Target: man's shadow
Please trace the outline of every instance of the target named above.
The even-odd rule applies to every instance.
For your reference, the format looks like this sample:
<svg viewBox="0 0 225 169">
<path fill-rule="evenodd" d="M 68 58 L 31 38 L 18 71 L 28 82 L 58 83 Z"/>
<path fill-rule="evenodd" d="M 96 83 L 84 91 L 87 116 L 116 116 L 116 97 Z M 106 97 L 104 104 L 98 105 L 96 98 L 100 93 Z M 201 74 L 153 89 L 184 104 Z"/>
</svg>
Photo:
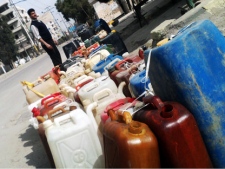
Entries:
<svg viewBox="0 0 225 169">
<path fill-rule="evenodd" d="M 27 163 L 29 166 L 33 166 L 37 168 L 51 168 L 51 166 L 47 155 L 41 141 L 38 133 L 37 130 L 34 129 L 33 126 L 29 125 L 27 130 L 24 133 L 20 134 L 19 138 L 24 142 L 24 147 L 32 147 L 32 152 L 24 157 L 27 159 Z"/>
</svg>

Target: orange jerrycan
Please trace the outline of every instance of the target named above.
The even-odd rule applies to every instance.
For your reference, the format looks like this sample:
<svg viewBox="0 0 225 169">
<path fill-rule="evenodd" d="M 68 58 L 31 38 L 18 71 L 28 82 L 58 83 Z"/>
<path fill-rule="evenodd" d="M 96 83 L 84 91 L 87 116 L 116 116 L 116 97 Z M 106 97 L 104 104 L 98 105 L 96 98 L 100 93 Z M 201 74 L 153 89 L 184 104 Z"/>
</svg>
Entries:
<svg viewBox="0 0 225 169">
<path fill-rule="evenodd" d="M 105 161 L 106 168 L 159 168 L 160 166 L 158 143 L 156 138 L 152 132 L 148 127 L 148 126 L 141 122 L 133 121 L 131 115 L 127 112 L 125 112 L 121 115 L 116 114 L 112 109 L 108 113 L 112 121 L 109 122 L 104 125 L 103 132 L 104 145 Z"/>
</svg>

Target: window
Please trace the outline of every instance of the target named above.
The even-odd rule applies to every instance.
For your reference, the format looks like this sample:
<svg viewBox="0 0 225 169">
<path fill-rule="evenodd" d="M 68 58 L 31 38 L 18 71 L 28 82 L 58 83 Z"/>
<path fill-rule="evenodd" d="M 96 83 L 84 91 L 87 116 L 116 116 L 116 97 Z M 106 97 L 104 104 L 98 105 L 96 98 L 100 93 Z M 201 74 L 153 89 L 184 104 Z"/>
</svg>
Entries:
<svg viewBox="0 0 225 169">
<path fill-rule="evenodd" d="M 14 28 L 13 24 L 12 26 L 11 24 L 10 29 L 13 30 Z"/>
<path fill-rule="evenodd" d="M 19 39 L 19 36 L 17 35 L 15 35 L 15 39 Z"/>
<path fill-rule="evenodd" d="M 7 15 L 5 16 L 9 19 L 11 19 L 15 17 L 12 12 Z"/>
<path fill-rule="evenodd" d="M 2 13 L 8 9 L 9 9 L 9 8 L 7 4 L 6 4 L 0 7 L 0 13 Z"/>
<path fill-rule="evenodd" d="M 24 12 L 24 10 L 21 10 L 22 15 Z"/>
</svg>

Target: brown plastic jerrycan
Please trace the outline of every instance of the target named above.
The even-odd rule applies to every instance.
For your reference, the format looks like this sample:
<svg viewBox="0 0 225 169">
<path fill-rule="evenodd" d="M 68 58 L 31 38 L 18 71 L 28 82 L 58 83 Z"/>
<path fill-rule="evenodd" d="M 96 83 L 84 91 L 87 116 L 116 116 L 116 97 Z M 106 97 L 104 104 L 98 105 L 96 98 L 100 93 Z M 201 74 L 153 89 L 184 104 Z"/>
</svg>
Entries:
<svg viewBox="0 0 225 169">
<path fill-rule="evenodd" d="M 123 92 L 126 97 L 132 97 L 129 89 L 128 86 L 130 82 L 129 79 L 132 73 L 135 73 L 133 72 L 137 71 L 138 67 L 137 69 L 138 65 L 132 65 L 131 67 L 125 70 L 118 73 L 118 75 L 117 73 L 115 78 L 117 83 L 118 84 L 119 84 L 124 81 L 126 84 L 123 89 Z"/>
<path fill-rule="evenodd" d="M 156 96 L 148 96 L 142 99 L 146 103 L 150 103 L 150 107 L 146 107 L 133 115 L 133 119 L 147 124 L 155 134 L 159 143 L 160 153 L 160 159 L 162 167 L 171 168 L 175 167 L 178 168 L 208 168 L 212 167 L 212 164 L 199 130 L 199 129 L 193 116 L 187 109 L 180 104 L 176 102 L 163 102 Z M 151 107 L 155 105 L 155 108 Z"/>
<path fill-rule="evenodd" d="M 48 157 L 50 164 L 52 168 L 55 168 L 55 164 L 54 161 L 50 148 L 47 141 L 47 136 L 46 138 L 44 127 L 42 123 L 45 121 L 44 117 L 40 116 L 38 116 L 36 117 L 39 123 L 38 132 L 43 145 L 46 153 Z M 77 108 L 74 106 L 70 106 L 70 110 L 69 111 L 65 111 L 63 107 L 59 107 L 48 112 L 48 119 L 52 119 L 50 120 L 54 121 L 54 118 L 65 114 L 68 113 L 73 110 Z M 57 113 L 58 112 L 61 111 L 61 113 Z M 55 113 L 56 113 L 58 114 L 56 116 Z"/>
<path fill-rule="evenodd" d="M 141 122 L 133 121 L 131 116 L 128 112 L 124 112 L 123 115 L 117 115 L 112 109 L 108 113 L 112 121 L 104 125 L 103 132 L 104 145 L 105 161 L 105 167 L 108 168 L 159 168 L 160 166 L 158 143 L 156 138 L 152 132 L 148 127 L 148 126 Z"/>
<path fill-rule="evenodd" d="M 128 56 L 124 59 L 118 62 L 115 66 L 116 69 L 119 70 L 125 70 L 128 68 L 124 65 L 127 63 L 129 63 L 131 65 L 136 63 L 140 63 L 138 62 L 142 61 L 142 57 L 141 59 L 138 55 L 132 55 Z"/>
</svg>

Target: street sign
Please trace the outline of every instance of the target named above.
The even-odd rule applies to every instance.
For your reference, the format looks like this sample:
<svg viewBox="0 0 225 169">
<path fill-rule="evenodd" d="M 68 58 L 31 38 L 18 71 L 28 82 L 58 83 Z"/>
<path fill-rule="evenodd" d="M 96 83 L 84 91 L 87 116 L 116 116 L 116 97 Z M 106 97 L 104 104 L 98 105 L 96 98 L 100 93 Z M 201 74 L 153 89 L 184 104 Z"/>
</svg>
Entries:
<svg viewBox="0 0 225 169">
<path fill-rule="evenodd" d="M 72 32 L 76 30 L 76 26 L 73 26 L 69 28 L 69 32 Z"/>
</svg>

